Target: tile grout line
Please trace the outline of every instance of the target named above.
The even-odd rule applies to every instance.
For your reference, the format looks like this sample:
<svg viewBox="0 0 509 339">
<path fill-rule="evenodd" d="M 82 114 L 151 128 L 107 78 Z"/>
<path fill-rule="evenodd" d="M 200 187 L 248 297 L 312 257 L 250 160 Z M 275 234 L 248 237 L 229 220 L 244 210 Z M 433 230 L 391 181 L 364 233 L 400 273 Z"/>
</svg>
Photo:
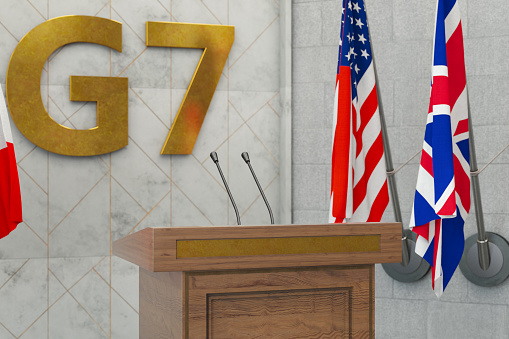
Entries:
<svg viewBox="0 0 509 339">
<path fill-rule="evenodd" d="M 94 16 L 97 17 L 99 13 L 111 3 L 111 0 L 109 1 L 102 6 L 104 7 L 100 7 L 102 8 L 97 12 L 96 12 Z M 110 15 L 110 20 L 111 18 L 111 13 Z"/>
<path fill-rule="evenodd" d="M 278 172 L 275 177 L 271 180 L 267 186 L 263 188 L 264 193 L 274 182 L 280 175 L 280 173 Z M 260 193 L 254 200 L 246 209 L 242 214 L 241 216 L 245 216 L 244 215 L 254 204 L 261 196 Z"/>
<path fill-rule="evenodd" d="M 48 193 L 37 183 L 33 177 L 29 175 L 27 171 L 19 164 L 18 165 L 18 166 L 29 178 L 30 179 L 34 182 L 33 183 L 43 191 L 45 195 L 48 195 Z"/>
<path fill-rule="evenodd" d="M 7 331 L 15 338 L 17 338 L 2 322 L 0 322 L 0 326 L 1 326 Z"/>
<path fill-rule="evenodd" d="M 124 187 L 123 186 L 115 177 L 112 177 L 112 180 L 116 182 L 131 198 L 132 200 L 136 202 L 141 209 L 146 213 L 148 213 L 148 211 L 133 197 L 129 191 Z"/>
<path fill-rule="evenodd" d="M 0 289 L 2 289 L 22 268 L 31 258 L 28 258 L 12 275 L 0 286 Z"/>
<path fill-rule="evenodd" d="M 177 22 L 178 22 L 178 20 L 172 13 L 173 8 L 172 7 L 172 1 L 170 0 L 170 10 L 169 10 L 162 4 L 160 0 L 157 0 L 157 1 L 164 9 L 170 16 L 173 19 Z"/>
<path fill-rule="evenodd" d="M 150 214 L 170 193 L 172 191 L 170 190 L 151 208 L 151 210 L 146 213 L 144 217 L 140 219 L 136 225 L 127 233 L 127 235 L 132 234 L 132 233 Z"/>
<path fill-rule="evenodd" d="M 224 25 L 222 23 L 212 11 L 205 3 L 203 0 L 200 0 L 200 1 L 202 4 L 210 13 L 216 20 L 220 25 Z"/>
<path fill-rule="evenodd" d="M 56 228 L 58 228 L 62 223 L 78 206 L 96 187 L 96 186 L 109 174 L 107 173 L 111 171 L 109 170 L 101 176 L 101 177 L 91 188 L 79 201 L 77 204 L 73 206 L 69 212 L 59 221 L 51 231 L 50 234 L 54 232 Z M 48 210 L 49 212 L 49 208 L 48 206 Z"/>
<path fill-rule="evenodd" d="M 34 148 L 28 152 L 25 156 L 17 161 L 18 165 L 19 164 L 31 154 L 37 147 L 38 146 L 34 146 Z"/>
<path fill-rule="evenodd" d="M 129 28 L 130 28 L 132 32 L 136 35 L 141 42 L 145 45 L 145 42 L 136 32 L 127 22 L 118 12 L 119 11 L 115 10 L 110 4 L 110 20 L 111 18 L 111 11 L 115 12 L 123 22 Z"/>
<path fill-rule="evenodd" d="M 225 193 L 226 191 L 225 187 L 213 176 L 213 175 L 204 165 L 204 164 L 207 159 L 202 163 L 199 160 L 194 154 L 191 154 L 193 157 L 201 166 L 211 177 L 221 188 Z M 214 150 L 215 151 L 218 149 Z M 222 144 L 224 144 L 223 142 Z"/>
<path fill-rule="evenodd" d="M 133 88 L 130 88 L 130 89 L 139 99 L 151 112 L 163 125 L 165 127 L 169 130 L 170 130 L 170 127 L 167 126 L 166 123 L 161 120 L 161 119 L 155 112 L 141 97 Z"/>
<path fill-rule="evenodd" d="M 237 62 L 237 61 L 243 57 L 243 56 L 256 42 L 272 25 L 279 17 L 279 13 L 273 20 L 255 39 L 241 54 L 230 66 L 229 64 L 229 68 L 233 67 Z"/>
<path fill-rule="evenodd" d="M 30 0 L 26 0 L 34 9 L 44 20 L 47 20 L 47 18 L 45 18 L 43 14 L 34 6 Z"/>
<path fill-rule="evenodd" d="M 16 338 L 21 338 L 37 321 L 46 313 L 48 312 L 48 309 L 47 309 L 45 310 L 44 310 L 42 314 L 40 314 L 26 329 Z"/>
<path fill-rule="evenodd" d="M 147 51 L 148 47 L 145 47 L 143 51 L 139 54 L 123 69 L 116 77 L 120 77 L 131 65 L 133 65 L 136 60 L 143 54 Z"/>
<path fill-rule="evenodd" d="M 94 267 L 92 270 L 109 286 L 112 291 L 116 294 L 129 306 L 138 314 L 140 313 L 123 297 L 115 288 L 113 288 L 112 284 L 107 282 L 97 271 Z M 111 279 L 110 280 L 111 282 Z"/>
</svg>

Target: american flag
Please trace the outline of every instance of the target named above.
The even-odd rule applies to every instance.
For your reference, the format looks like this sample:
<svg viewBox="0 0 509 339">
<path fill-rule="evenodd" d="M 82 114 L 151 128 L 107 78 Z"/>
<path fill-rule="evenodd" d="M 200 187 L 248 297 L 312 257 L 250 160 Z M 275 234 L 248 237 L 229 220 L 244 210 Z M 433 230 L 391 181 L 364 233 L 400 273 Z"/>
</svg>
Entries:
<svg viewBox="0 0 509 339">
<path fill-rule="evenodd" d="M 6 236 L 17 227 L 18 223 L 22 222 L 22 211 L 20 191 L 19 181 L 15 156 L 8 114 L 2 90 L 0 88 L 0 239 Z"/>
<path fill-rule="evenodd" d="M 342 20 L 335 94 L 333 128 L 332 169 L 329 221 L 332 223 L 354 221 L 361 222 L 379 222 L 387 205 L 389 200 L 384 153 L 374 68 L 365 9 L 363 0 L 354 1 L 343 0 L 342 9 Z"/>
<path fill-rule="evenodd" d="M 440 297 L 460 262 L 464 246 L 463 226 L 470 208 L 469 134 L 468 119 L 468 105 L 463 46 L 463 38 L 459 7 L 456 0 L 438 0 L 435 29 L 431 93 L 422 153 L 410 226 L 417 235 L 416 252 L 432 265 L 432 285 L 436 295 Z"/>
</svg>

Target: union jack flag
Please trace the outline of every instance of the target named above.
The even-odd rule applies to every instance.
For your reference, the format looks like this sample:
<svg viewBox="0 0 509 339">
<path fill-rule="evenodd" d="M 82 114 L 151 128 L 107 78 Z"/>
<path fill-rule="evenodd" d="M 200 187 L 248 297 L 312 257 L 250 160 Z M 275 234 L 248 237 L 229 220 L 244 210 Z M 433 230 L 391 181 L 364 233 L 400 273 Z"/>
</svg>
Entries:
<svg viewBox="0 0 509 339">
<path fill-rule="evenodd" d="M 343 0 L 341 33 L 334 105 L 331 188 L 329 222 L 334 223 L 350 221 L 367 222 L 379 222 L 389 201 L 385 162 L 374 68 L 367 24 L 367 19 L 363 0 Z"/>
<path fill-rule="evenodd" d="M 463 47 L 463 38 L 459 7 L 456 0 L 438 0 L 435 30 L 430 102 L 414 202 L 410 224 L 410 228 L 417 234 L 416 252 L 432 265 L 432 285 L 436 295 L 440 297 L 460 262 L 464 247 L 464 238 L 463 227 L 470 208 L 469 136 L 468 117 L 468 105 Z"/>
</svg>

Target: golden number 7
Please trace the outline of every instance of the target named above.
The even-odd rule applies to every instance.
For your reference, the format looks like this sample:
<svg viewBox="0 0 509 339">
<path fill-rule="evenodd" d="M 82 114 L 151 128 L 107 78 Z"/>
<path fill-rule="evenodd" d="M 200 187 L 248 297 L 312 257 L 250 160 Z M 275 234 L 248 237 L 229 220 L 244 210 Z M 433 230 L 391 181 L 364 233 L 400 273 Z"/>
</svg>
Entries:
<svg viewBox="0 0 509 339">
<path fill-rule="evenodd" d="M 193 24 L 166 22 L 146 22 L 146 45 L 157 47 L 196 48 L 204 50 L 188 88 L 160 154 L 191 154 L 226 61 L 234 40 L 234 26 Z"/>
</svg>

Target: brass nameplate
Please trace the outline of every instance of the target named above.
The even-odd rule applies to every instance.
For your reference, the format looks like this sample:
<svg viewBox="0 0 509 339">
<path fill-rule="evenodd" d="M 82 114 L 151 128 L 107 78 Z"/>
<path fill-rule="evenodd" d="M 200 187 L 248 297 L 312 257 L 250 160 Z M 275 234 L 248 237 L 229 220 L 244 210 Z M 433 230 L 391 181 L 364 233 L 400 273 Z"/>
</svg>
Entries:
<svg viewBox="0 0 509 339">
<path fill-rule="evenodd" d="M 363 252 L 371 252 L 380 251 L 380 235 L 370 235 L 366 236 L 338 236 L 316 237 L 255 238 L 247 239 L 219 239 L 197 240 L 177 240 L 177 258 L 216 257 L 224 257 L 247 256 L 270 255 L 310 254 L 325 253 L 340 253 Z"/>
</svg>

